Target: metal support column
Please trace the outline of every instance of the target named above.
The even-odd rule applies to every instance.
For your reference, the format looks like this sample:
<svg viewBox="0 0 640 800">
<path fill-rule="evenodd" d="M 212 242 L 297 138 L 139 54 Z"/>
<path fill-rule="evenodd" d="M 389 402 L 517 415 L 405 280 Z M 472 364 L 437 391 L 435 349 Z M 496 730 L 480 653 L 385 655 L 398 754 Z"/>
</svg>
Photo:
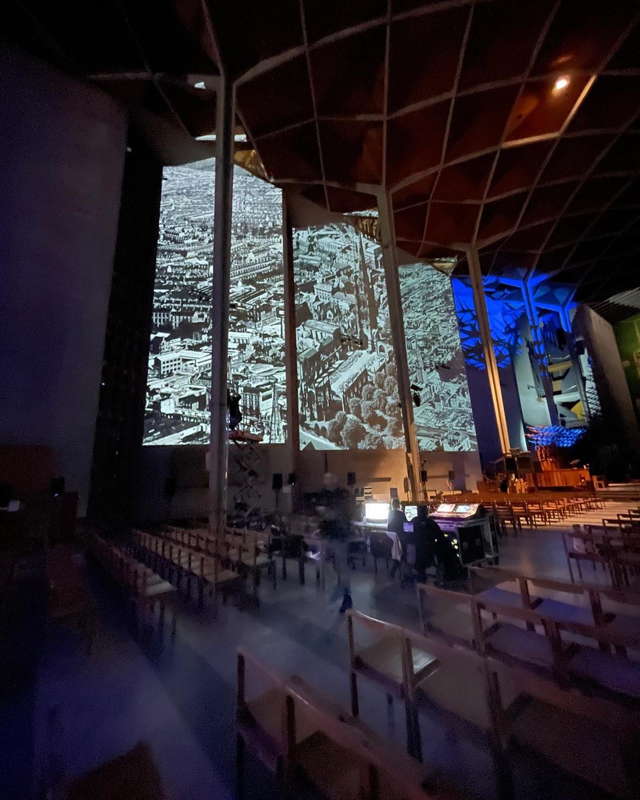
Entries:
<svg viewBox="0 0 640 800">
<path fill-rule="evenodd" d="M 495 356 L 486 305 L 483 281 L 477 249 L 472 246 L 467 252 L 469 271 L 474 297 L 474 301 L 489 383 L 490 390 L 500 446 L 503 454 L 509 452 L 510 444 L 507 422 L 500 383 L 499 372 Z"/>
<path fill-rule="evenodd" d="M 405 438 L 408 476 L 410 493 L 413 500 L 424 500 L 424 490 L 420 481 L 421 462 L 413 412 L 413 405 L 404 332 L 404 324 L 396 254 L 396 250 L 390 199 L 386 192 L 381 192 L 378 197 L 378 204 L 382 252 L 386 283 L 390 324 L 398 378 L 398 388 Z"/>
<path fill-rule="evenodd" d="M 297 468 L 299 448 L 299 420 L 296 332 L 295 303 L 295 285 L 293 267 L 292 234 L 287 205 L 286 190 L 283 194 L 283 257 L 284 279 L 284 326 L 287 415 L 287 440 L 286 444 L 288 453 L 289 471 L 297 475 Z M 294 510 L 295 486 L 291 488 L 292 511 Z"/>
<path fill-rule="evenodd" d="M 235 100 L 233 83 L 222 75 L 218 81 L 217 101 L 213 268 L 212 291 L 212 351 L 209 461 L 209 527 L 211 532 L 217 535 L 223 531 L 226 517 L 226 498 L 228 451 L 227 412 L 227 372 L 230 274 L 230 251 L 232 216 Z"/>
</svg>

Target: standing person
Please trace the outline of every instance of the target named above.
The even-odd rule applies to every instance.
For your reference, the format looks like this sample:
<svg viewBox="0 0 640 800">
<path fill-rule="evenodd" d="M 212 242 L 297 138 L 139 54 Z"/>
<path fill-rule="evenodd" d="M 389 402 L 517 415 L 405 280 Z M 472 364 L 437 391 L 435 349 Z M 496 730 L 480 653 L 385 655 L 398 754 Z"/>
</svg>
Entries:
<svg viewBox="0 0 640 800">
<path fill-rule="evenodd" d="M 417 516 L 413 521 L 413 533 L 410 538 L 416 550 L 415 569 L 419 581 L 426 582 L 426 568 L 434 565 L 434 558 L 442 532 L 435 520 L 428 516 L 428 510 L 426 506 L 420 504 L 417 511 Z"/>
<path fill-rule="evenodd" d="M 405 540 L 404 526 L 407 521 L 404 511 L 401 509 L 399 499 L 395 498 L 392 503 L 392 508 L 388 514 L 387 530 L 396 534 L 401 548 L 404 549 L 404 538 Z M 394 577 L 401 562 L 401 558 L 393 558 L 393 565 L 390 577 Z"/>
<path fill-rule="evenodd" d="M 327 545 L 326 554 L 327 561 L 331 563 L 335 571 L 337 580 L 332 597 L 334 601 L 342 596 L 342 602 L 339 610 L 342 615 L 353 606 L 350 583 L 349 570 L 349 545 L 347 541 L 350 530 L 350 522 L 346 513 L 345 502 L 348 495 L 345 491 L 339 487 L 336 476 L 331 473 L 324 473 L 324 487 L 320 495 L 321 504 L 316 507 L 316 512 L 320 515 L 322 535 L 326 538 L 331 540 L 331 544 Z"/>
</svg>

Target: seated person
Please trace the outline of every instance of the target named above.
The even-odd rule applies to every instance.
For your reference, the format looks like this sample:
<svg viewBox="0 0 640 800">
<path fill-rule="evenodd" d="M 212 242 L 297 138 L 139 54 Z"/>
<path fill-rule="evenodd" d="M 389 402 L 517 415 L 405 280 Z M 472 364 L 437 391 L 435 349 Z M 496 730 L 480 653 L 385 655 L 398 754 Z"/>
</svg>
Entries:
<svg viewBox="0 0 640 800">
<path fill-rule="evenodd" d="M 401 509 L 399 499 L 395 498 L 392 502 L 392 508 L 389 513 L 387 524 L 387 530 L 397 534 L 404 551 L 405 538 L 404 526 L 407 521 L 404 511 Z M 399 561 L 394 559 L 391 575 L 392 577 L 395 575 L 399 565 Z"/>
<path fill-rule="evenodd" d="M 411 536 L 411 540 L 415 547 L 416 556 L 415 561 L 415 570 L 420 581 L 426 581 L 426 568 L 434 565 L 434 559 L 439 548 L 439 543 L 442 537 L 442 532 L 435 520 L 429 517 L 427 507 L 422 505 L 417 508 L 417 515 L 413 522 L 413 532 Z"/>
</svg>

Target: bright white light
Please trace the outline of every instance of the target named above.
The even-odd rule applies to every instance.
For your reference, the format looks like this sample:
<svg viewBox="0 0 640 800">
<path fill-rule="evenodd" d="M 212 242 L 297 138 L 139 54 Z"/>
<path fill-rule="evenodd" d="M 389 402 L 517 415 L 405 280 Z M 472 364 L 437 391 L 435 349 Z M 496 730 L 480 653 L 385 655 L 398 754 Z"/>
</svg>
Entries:
<svg viewBox="0 0 640 800">
<path fill-rule="evenodd" d="M 389 506 L 387 503 L 371 502 L 369 503 L 365 503 L 365 519 L 369 522 L 386 522 L 388 517 L 389 510 Z"/>
<path fill-rule="evenodd" d="M 207 88 L 205 82 L 203 81 L 199 81 L 195 83 L 194 84 L 194 88 L 203 90 Z"/>
<path fill-rule="evenodd" d="M 568 86 L 570 82 L 569 78 L 565 76 L 560 76 L 562 77 L 557 78 L 554 84 L 553 88 L 554 92 L 559 92 L 564 90 Z"/>
</svg>

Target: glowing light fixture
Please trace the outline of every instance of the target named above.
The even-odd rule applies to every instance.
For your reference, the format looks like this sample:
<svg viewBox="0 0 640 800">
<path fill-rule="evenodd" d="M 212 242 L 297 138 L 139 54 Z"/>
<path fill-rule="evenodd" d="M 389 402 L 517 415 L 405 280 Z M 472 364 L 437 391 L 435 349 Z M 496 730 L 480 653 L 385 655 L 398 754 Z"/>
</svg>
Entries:
<svg viewBox="0 0 640 800">
<path fill-rule="evenodd" d="M 553 92 L 560 92 L 567 88 L 570 82 L 569 78 L 566 76 L 561 76 L 556 79 L 553 86 Z"/>
</svg>

